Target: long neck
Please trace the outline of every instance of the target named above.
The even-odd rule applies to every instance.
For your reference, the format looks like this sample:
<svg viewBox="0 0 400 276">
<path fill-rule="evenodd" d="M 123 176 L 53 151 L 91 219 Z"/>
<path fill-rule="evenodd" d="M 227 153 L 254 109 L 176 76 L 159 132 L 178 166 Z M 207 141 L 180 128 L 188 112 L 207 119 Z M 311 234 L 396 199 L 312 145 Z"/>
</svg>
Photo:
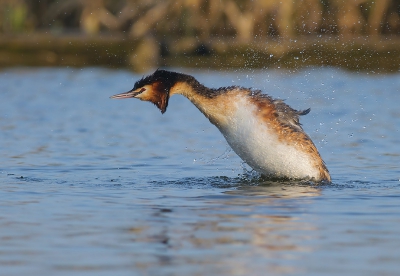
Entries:
<svg viewBox="0 0 400 276">
<path fill-rule="evenodd" d="M 198 96 L 210 98 L 212 94 L 212 90 L 203 85 L 199 82 L 193 77 L 188 75 L 183 75 L 178 78 L 177 77 L 176 83 L 171 87 L 170 91 L 170 95 L 176 94 L 180 94 L 186 97 L 190 100 L 192 101 L 192 98 Z"/>
<path fill-rule="evenodd" d="M 209 89 L 201 84 L 196 80 L 193 78 L 192 80 L 188 81 L 178 81 L 170 90 L 170 96 L 174 95 L 175 94 L 180 94 L 184 96 L 190 100 L 198 109 L 204 113 L 205 112 L 203 104 L 207 104 L 209 97 L 207 97 L 207 92 L 211 89 Z"/>
<path fill-rule="evenodd" d="M 183 81 L 178 81 L 171 87 L 170 92 L 170 96 L 176 94 L 180 94 L 184 96 L 190 100 L 211 122 L 219 128 L 223 126 L 229 114 L 228 102 L 226 101 L 227 97 L 223 94 L 219 94 L 216 90 L 208 88 L 201 84 L 195 79 L 192 76 L 191 79 L 187 79 Z"/>
</svg>

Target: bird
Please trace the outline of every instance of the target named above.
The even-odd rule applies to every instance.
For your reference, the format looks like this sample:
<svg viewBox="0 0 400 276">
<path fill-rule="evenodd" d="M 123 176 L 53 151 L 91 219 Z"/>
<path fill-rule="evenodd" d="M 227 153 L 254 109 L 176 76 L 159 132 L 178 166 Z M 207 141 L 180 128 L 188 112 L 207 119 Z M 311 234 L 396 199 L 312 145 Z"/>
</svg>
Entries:
<svg viewBox="0 0 400 276">
<path fill-rule="evenodd" d="M 223 135 L 229 145 L 238 156 L 253 169 L 268 179 L 285 180 L 306 180 L 316 182 L 331 182 L 331 176 L 315 145 L 309 136 L 305 133 L 299 120 L 299 116 L 308 114 L 310 109 L 298 111 L 286 104 L 283 100 L 275 99 L 259 90 L 237 86 L 229 86 L 217 88 L 209 88 L 200 83 L 196 78 L 190 75 L 161 69 L 157 69 L 154 73 L 138 80 L 130 91 L 111 96 L 112 99 L 119 99 L 134 98 L 153 103 L 163 114 L 167 110 L 169 98 L 176 94 L 182 95 L 191 101 Z"/>
</svg>

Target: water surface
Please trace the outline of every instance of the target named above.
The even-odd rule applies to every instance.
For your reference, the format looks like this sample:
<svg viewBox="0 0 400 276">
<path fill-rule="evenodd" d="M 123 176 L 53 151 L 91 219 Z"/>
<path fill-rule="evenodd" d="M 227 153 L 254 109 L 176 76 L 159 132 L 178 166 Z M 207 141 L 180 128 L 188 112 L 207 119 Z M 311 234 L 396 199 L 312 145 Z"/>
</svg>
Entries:
<svg viewBox="0 0 400 276">
<path fill-rule="evenodd" d="M 396 275 L 400 269 L 400 146 L 400 74 L 389 75 L 352 73 L 331 68 L 310 68 L 299 71 L 247 70 L 225 72 L 201 70 L 175 69 L 194 75 L 204 84 L 211 87 L 238 85 L 260 89 L 274 97 L 283 99 L 295 109 L 312 108 L 311 114 L 300 118 L 304 128 L 313 139 L 331 172 L 333 183 L 321 186 L 310 183 L 277 183 L 260 180 L 230 149 L 220 133 L 187 99 L 177 95 L 171 98 L 167 112 L 163 115 L 151 104 L 134 100 L 109 100 L 110 95 L 129 90 L 140 76 L 124 70 L 53 68 L 14 68 L 0 71 L 0 265 L 2 275 L 170 275 L 336 275 Z"/>
</svg>

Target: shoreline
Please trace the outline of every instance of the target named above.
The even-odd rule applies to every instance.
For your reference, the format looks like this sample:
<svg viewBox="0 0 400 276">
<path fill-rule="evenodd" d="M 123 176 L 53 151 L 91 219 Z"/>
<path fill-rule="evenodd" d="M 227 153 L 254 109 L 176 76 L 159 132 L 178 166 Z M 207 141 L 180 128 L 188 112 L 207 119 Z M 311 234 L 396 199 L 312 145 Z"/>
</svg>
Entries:
<svg viewBox="0 0 400 276">
<path fill-rule="evenodd" d="M 152 37 L 146 37 L 139 40 L 120 35 L 111 35 L 89 36 L 69 34 L 57 35 L 38 33 L 21 35 L 0 36 L 0 67 L 27 66 L 70 66 L 74 67 L 95 66 L 101 66 L 113 68 L 128 68 L 134 71 L 142 72 L 155 67 L 191 67 L 221 69 L 238 68 L 275 68 L 298 69 L 313 66 L 331 66 L 353 71 L 392 73 L 400 71 L 400 36 L 377 36 L 343 37 L 323 35 L 312 35 L 289 39 L 281 39 L 255 40 L 250 43 L 242 43 L 230 38 L 216 38 L 210 41 L 202 42 L 194 38 L 167 39 L 161 42 Z"/>
</svg>

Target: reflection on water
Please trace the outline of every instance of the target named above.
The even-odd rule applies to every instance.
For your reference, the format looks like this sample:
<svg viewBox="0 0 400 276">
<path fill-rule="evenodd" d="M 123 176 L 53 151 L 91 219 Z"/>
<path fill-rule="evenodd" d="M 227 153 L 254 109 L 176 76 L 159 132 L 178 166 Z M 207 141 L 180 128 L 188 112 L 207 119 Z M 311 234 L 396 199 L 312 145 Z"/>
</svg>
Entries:
<svg viewBox="0 0 400 276">
<path fill-rule="evenodd" d="M 268 70 L 232 72 L 192 71 L 206 85 L 213 87 L 235 84 L 262 89 L 275 97 L 284 98 L 296 109 L 312 108 L 310 115 L 302 117 L 303 126 L 313 139 L 332 173 L 333 183 L 329 185 L 316 185 L 305 182 L 268 182 L 251 172 L 229 148 L 220 133 L 184 97 L 172 97 L 167 111 L 163 116 L 152 105 L 137 101 L 110 101 L 109 96 L 126 90 L 140 77 L 129 72 L 100 69 L 25 69 L 17 68 L 0 71 L 1 100 L 0 105 L 0 263 L 2 275 L 52 275 L 61 274 L 88 275 L 134 275 L 138 274 L 161 275 L 324 275 L 329 274 L 372 275 L 396 275 L 400 269 L 399 240 L 400 216 L 400 170 L 398 164 L 400 137 L 398 103 L 400 99 L 400 79 L 398 75 L 369 75 L 343 72 L 329 68 L 315 68 L 294 72 Z"/>
<path fill-rule="evenodd" d="M 293 183 L 289 184 L 276 182 L 268 183 L 270 182 L 262 182 L 255 186 L 242 186 L 237 188 L 237 190 L 228 191 L 225 193 L 232 194 L 238 194 L 248 196 L 266 196 L 276 198 L 289 198 L 306 197 L 310 197 L 319 196 L 321 191 L 315 184 L 306 182 L 302 183 Z"/>
<path fill-rule="evenodd" d="M 164 206 L 154 207 L 145 221 L 136 221 L 124 231 L 128 232 L 129 242 L 142 244 L 143 248 L 150 248 L 159 247 L 155 258 L 144 257 L 140 251 L 133 254 L 136 267 L 148 272 L 153 272 L 155 267 L 164 266 L 174 268 L 178 265 L 186 267 L 187 271 L 196 272 L 202 274 L 206 271 L 227 274 L 256 275 L 261 271 L 268 271 L 272 273 L 283 273 L 300 271 L 302 267 L 290 264 L 290 260 L 297 259 L 299 254 L 303 255 L 313 251 L 313 247 L 306 243 L 319 230 L 311 223 L 302 221 L 298 215 L 302 210 L 307 201 L 302 200 L 298 207 L 294 202 L 288 202 L 284 199 L 295 199 L 318 196 L 321 192 L 316 188 L 292 185 L 288 187 L 272 186 L 245 186 L 224 192 L 226 196 L 217 195 L 189 198 L 185 200 L 185 206 L 168 208 Z M 188 206 L 187 201 L 192 202 Z"/>
</svg>

